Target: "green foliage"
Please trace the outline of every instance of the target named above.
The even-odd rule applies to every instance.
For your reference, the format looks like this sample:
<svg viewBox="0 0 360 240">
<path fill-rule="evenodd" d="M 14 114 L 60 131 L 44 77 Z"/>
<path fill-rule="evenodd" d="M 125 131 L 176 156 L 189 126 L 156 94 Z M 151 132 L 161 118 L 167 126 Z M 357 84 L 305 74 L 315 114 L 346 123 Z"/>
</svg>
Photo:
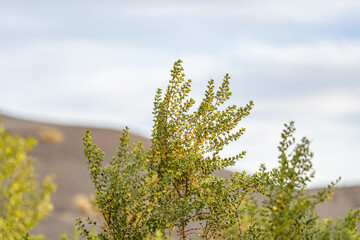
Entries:
<svg viewBox="0 0 360 240">
<path fill-rule="evenodd" d="M 313 155 L 309 149 L 310 141 L 303 137 L 301 143 L 295 144 L 295 138 L 292 136 L 295 130 L 293 121 L 288 125 L 285 124 L 285 129 L 281 135 L 282 139 L 278 148 L 280 152 L 279 161 L 279 167 L 274 169 L 267 174 L 264 179 L 266 181 L 267 197 L 260 208 L 254 201 L 248 211 L 253 220 L 249 228 L 254 231 L 248 231 L 241 234 L 237 237 L 243 236 L 246 239 L 310 239 L 335 239 L 332 237 L 338 230 L 334 229 L 334 220 L 329 221 L 325 224 L 320 222 L 317 215 L 314 213 L 314 209 L 317 204 L 331 198 L 333 192 L 333 188 L 336 183 L 332 183 L 326 188 L 314 195 L 309 195 L 304 192 L 308 181 L 309 183 L 314 174 L 312 167 L 311 159 Z M 348 216 L 352 215 L 351 224 L 341 226 L 343 232 L 346 228 L 354 232 L 359 216 L 359 212 L 354 213 L 350 212 Z M 259 170 L 265 174 L 265 166 Z M 336 225 L 340 224 L 341 220 L 335 224 Z M 249 210 L 254 208 L 254 211 Z"/>
<path fill-rule="evenodd" d="M 279 167 L 267 172 L 264 166 L 255 174 L 240 172 L 233 174 L 230 179 L 222 179 L 215 177 L 214 172 L 233 165 L 245 155 L 245 150 L 234 157 L 222 158 L 219 154 L 227 144 L 238 139 L 244 132 L 245 128 L 238 128 L 238 123 L 248 115 L 253 105 L 251 101 L 245 107 L 229 106 L 224 105 L 231 95 L 229 88 L 229 75 L 225 76 L 219 88 L 215 91 L 214 80 L 209 80 L 204 97 L 196 109 L 194 100 L 189 97 L 191 80 L 185 80 L 180 60 L 174 64 L 169 85 L 164 93 L 159 89 L 156 94 L 154 105 L 154 124 L 151 141 L 152 145 L 149 150 L 145 150 L 141 143 L 130 145 L 128 128 L 124 129 L 117 152 L 108 165 L 102 166 L 106 155 L 93 142 L 88 130 L 84 136 L 84 153 L 88 160 L 91 178 L 95 187 L 96 203 L 103 217 L 98 224 L 95 220 L 88 219 L 86 224 L 79 218 L 77 225 L 83 237 L 87 239 L 170 239 L 174 232 L 182 239 L 334 239 L 345 236 L 349 239 L 359 239 L 356 225 L 359 221 L 359 211 L 351 211 L 345 219 L 336 222 L 332 220 L 320 221 L 313 211 L 315 205 L 332 197 L 334 182 L 316 195 L 307 195 L 304 190 L 314 174 L 311 161 L 312 155 L 309 149 L 310 142 L 305 137 L 297 145 L 293 136 L 295 129 L 292 122 L 285 127 L 279 147 Z M 259 206 L 252 193 L 257 193 L 266 196 L 266 200 Z M 102 229 L 99 234 L 89 231 L 86 225 L 90 225 L 94 229 Z"/>
<path fill-rule="evenodd" d="M 324 219 L 318 223 L 319 230 L 316 234 L 316 239 L 326 239 L 343 240 L 347 240 L 360 239 L 360 235 L 359 230 L 356 225 L 360 222 L 360 209 L 355 210 L 350 210 L 344 219 L 339 219 L 337 222 L 332 219 Z"/>
<path fill-rule="evenodd" d="M 0 125 L 0 239 L 26 239 L 42 239 L 42 236 L 34 237 L 30 237 L 28 233 L 39 221 L 43 219 L 52 208 L 50 201 L 51 193 L 55 190 L 55 186 L 52 181 L 52 177 L 48 176 L 42 181 L 40 187 L 33 172 L 33 159 L 26 155 L 32 149 L 36 142 L 33 138 L 25 138 L 14 136 Z"/>
<path fill-rule="evenodd" d="M 65 231 L 62 231 L 60 238 L 57 240 L 68 240 L 70 239 L 68 235 Z M 79 240 L 79 233 L 77 229 L 74 229 L 73 240 Z"/>
<path fill-rule="evenodd" d="M 289 125 L 285 124 L 285 129 L 281 135 L 282 139 L 278 148 L 280 152 L 279 161 L 279 167 L 274 169 L 266 174 L 266 170 L 264 166 L 259 170 L 264 174 L 264 178 L 267 197 L 260 208 L 255 201 L 250 201 L 246 211 L 252 220 L 249 227 L 249 231 L 238 232 L 231 235 L 232 239 L 272 239 L 276 240 L 287 239 L 301 240 L 314 239 L 360 239 L 360 235 L 356 225 L 360 222 L 360 210 L 350 210 L 344 220 L 340 219 L 337 221 L 330 219 L 320 221 L 314 211 L 316 205 L 332 197 L 334 186 L 340 179 L 332 183 L 325 188 L 314 195 L 306 194 L 305 189 L 307 184 L 314 176 L 311 160 L 313 155 L 309 148 L 310 141 L 304 137 L 300 143 L 296 144 L 292 133 L 296 132 L 292 121 Z"/>
<path fill-rule="evenodd" d="M 269 186 L 270 194 L 269 200 L 265 201 L 264 207 L 269 210 L 265 216 L 267 222 L 267 226 L 272 229 L 268 233 L 268 239 L 312 239 L 317 230 L 317 221 L 318 217 L 312 212 L 317 204 L 324 201 L 328 198 L 331 198 L 335 183 L 331 183 L 328 188 L 321 191 L 316 195 L 310 196 L 305 194 L 305 188 L 310 179 L 314 177 L 314 173 L 312 167 L 311 159 L 313 155 L 309 149 L 310 142 L 304 137 L 300 143 L 291 148 L 295 142 L 293 135 L 295 129 L 292 121 L 289 125 L 285 125 L 285 129 L 282 134 L 282 140 L 278 148 L 280 152 L 279 161 L 280 165 L 278 169 L 273 169 L 271 173 L 272 181 Z"/>
</svg>

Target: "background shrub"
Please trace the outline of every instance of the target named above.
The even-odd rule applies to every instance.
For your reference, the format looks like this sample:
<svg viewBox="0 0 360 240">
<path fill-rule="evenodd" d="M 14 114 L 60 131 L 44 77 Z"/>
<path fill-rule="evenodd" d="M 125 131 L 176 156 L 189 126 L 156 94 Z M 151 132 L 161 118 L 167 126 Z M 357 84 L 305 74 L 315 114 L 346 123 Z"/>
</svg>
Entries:
<svg viewBox="0 0 360 240">
<path fill-rule="evenodd" d="M 45 129 L 41 129 L 38 133 L 38 136 L 41 141 L 47 142 L 53 144 L 59 144 L 63 142 L 64 140 L 64 136 L 62 132 L 59 129 L 55 128 L 43 128 Z"/>
<path fill-rule="evenodd" d="M 9 132 L 4 130 L 3 126 L 0 124 L 0 239 L 20 239 L 26 235 L 39 221 L 43 219 L 52 208 L 50 200 L 51 193 L 55 190 L 55 186 L 52 180 L 53 176 L 47 176 L 39 185 L 33 171 L 33 159 L 27 156 L 28 153 L 37 142 L 31 138 L 23 138 L 18 136 L 14 136 Z M 42 239 L 40 236 L 31 238 L 34 239 Z"/>
</svg>

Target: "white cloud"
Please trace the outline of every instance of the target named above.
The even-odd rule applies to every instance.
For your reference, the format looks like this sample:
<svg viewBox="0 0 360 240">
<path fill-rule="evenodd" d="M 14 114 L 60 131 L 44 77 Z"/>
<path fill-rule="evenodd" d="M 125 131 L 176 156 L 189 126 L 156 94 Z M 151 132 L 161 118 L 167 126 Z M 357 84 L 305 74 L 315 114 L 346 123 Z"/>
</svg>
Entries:
<svg viewBox="0 0 360 240">
<path fill-rule="evenodd" d="M 2 11 L 0 17 L 0 30 L 10 31 L 13 32 L 17 31 L 22 30 L 22 31 L 32 29 L 32 31 L 48 30 L 51 28 L 51 24 L 47 21 L 43 21 L 37 17 L 31 14 L 27 13 L 23 11 L 15 12 L 11 11 L 7 11 L 7 7 L 6 6 L 2 6 Z"/>
<path fill-rule="evenodd" d="M 333 42 L 328 41 L 324 42 L 309 43 L 280 45 L 273 45 L 261 43 L 240 43 L 235 47 L 235 51 L 238 57 L 241 58 L 256 61 L 263 63 L 267 62 L 272 65 L 285 66 L 292 65 L 318 67 L 326 67 L 348 69 L 352 69 L 357 68 L 360 61 L 360 42 L 351 42 L 347 41 Z"/>
<path fill-rule="evenodd" d="M 223 1 L 220 3 L 216 1 L 205 1 L 201 2 L 183 1 L 180 3 L 176 2 L 162 1 L 147 3 L 149 2 L 133 3 L 127 4 L 110 2 L 103 4 L 90 6 L 91 12 L 96 15 L 105 16 L 116 18 L 153 19 L 172 19 L 176 18 L 186 21 L 188 17 L 199 19 L 238 19 L 254 21 L 269 21 L 281 22 L 285 20 L 294 22 L 303 23 L 316 22 L 320 23 L 346 16 L 346 14 L 353 13 L 360 10 L 360 4 L 357 0 L 335 1 L 336 0 L 328 1 L 312 1 L 308 0 L 288 1 L 283 0 L 269 1 L 264 0 L 260 1 Z"/>
<path fill-rule="evenodd" d="M 269 1 L 264 0 L 260 1 L 222 1 L 221 3 L 217 1 L 195 2 L 191 1 L 173 2 L 143 2 L 140 4 L 126 4 L 120 3 L 115 8 L 113 2 L 90 7 L 93 15 L 97 16 L 114 18 L 143 19 L 160 20 L 165 19 L 170 20 L 178 19 L 182 21 L 188 21 L 191 19 L 204 20 L 215 19 L 220 21 L 229 19 L 254 22 L 290 24 L 290 22 L 295 23 L 318 23 L 333 22 L 342 17 L 352 14 L 356 14 L 360 9 L 360 4 L 357 0 L 335 1 L 336 0 L 328 1 L 313 1 L 309 0 L 289 1 L 283 0 Z"/>
<path fill-rule="evenodd" d="M 348 117 L 352 115 L 360 115 L 360 99 L 357 88 L 353 90 L 349 89 L 347 91 L 335 90 L 312 94 L 311 96 L 297 96 L 292 98 L 269 100 L 264 101 L 258 100 L 256 109 L 264 115 L 270 115 L 281 112 L 286 114 L 288 116 L 293 116 L 296 118 L 315 118 L 324 120 L 329 119 L 335 120 Z"/>
</svg>

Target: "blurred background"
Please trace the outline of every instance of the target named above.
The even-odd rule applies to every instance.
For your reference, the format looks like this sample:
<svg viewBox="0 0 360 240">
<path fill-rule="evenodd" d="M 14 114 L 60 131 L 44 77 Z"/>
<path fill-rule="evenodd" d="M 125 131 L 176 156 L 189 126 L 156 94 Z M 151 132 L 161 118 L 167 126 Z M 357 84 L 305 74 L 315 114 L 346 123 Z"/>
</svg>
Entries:
<svg viewBox="0 0 360 240">
<path fill-rule="evenodd" d="M 277 147 L 284 124 L 294 119 L 297 129 L 297 137 L 307 136 L 312 142 L 316 175 L 310 187 L 322 186 L 341 176 L 341 186 L 360 185 L 360 156 L 360 0 L 279 1 L 281 0 L 227 1 L 112 1 L 76 0 L 50 1 L 0 0 L 0 112 L 5 115 L 60 124 L 92 126 L 120 129 L 126 125 L 136 134 L 151 137 L 153 100 L 156 89 L 166 87 L 174 60 L 182 59 L 186 77 L 193 80 L 192 98 L 201 100 L 208 80 L 212 78 L 219 84 L 226 73 L 230 74 L 233 95 L 229 104 L 245 105 L 250 99 L 256 103 L 251 115 L 240 124 L 248 129 L 244 136 L 236 143 L 225 149 L 223 156 L 230 156 L 245 149 L 248 155 L 231 170 L 256 171 L 262 162 L 269 168 L 277 166 Z"/>
</svg>

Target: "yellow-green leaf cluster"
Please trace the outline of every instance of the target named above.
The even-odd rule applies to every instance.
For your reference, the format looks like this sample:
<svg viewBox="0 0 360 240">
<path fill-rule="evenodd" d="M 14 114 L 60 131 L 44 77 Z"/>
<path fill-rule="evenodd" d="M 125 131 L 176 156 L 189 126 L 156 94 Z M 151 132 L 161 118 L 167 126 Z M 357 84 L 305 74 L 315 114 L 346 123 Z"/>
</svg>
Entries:
<svg viewBox="0 0 360 240">
<path fill-rule="evenodd" d="M 27 155 L 36 143 L 35 139 L 29 138 L 23 138 L 19 136 L 13 136 L 9 131 L 5 131 L 0 124 L 0 239 L 20 239 L 26 235 L 40 220 L 44 219 L 47 214 L 52 208 L 50 200 L 51 193 L 56 189 L 51 176 L 47 176 L 40 184 L 37 182 L 33 167 L 33 159 Z"/>
</svg>

